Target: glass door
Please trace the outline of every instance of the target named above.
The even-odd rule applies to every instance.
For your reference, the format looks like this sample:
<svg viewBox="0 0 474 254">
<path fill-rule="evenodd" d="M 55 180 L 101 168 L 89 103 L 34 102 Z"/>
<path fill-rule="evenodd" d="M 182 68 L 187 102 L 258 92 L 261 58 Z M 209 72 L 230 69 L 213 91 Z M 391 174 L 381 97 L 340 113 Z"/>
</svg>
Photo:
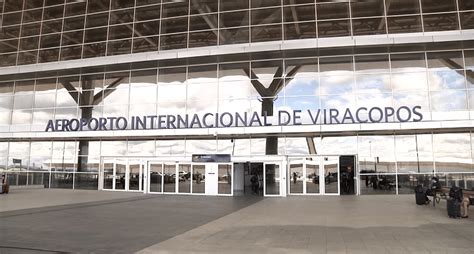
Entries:
<svg viewBox="0 0 474 254">
<path fill-rule="evenodd" d="M 289 168 L 289 193 L 292 194 L 303 194 L 304 192 L 304 180 L 305 176 L 304 169 L 304 161 L 305 160 L 297 158 L 299 159 L 290 159 Z"/>
<path fill-rule="evenodd" d="M 233 174 L 233 165 L 231 164 L 218 164 L 218 195 L 230 196 L 233 195 L 233 182 L 232 178 Z"/>
<path fill-rule="evenodd" d="M 281 174 L 280 169 L 281 171 L 281 163 L 265 162 L 264 165 L 264 196 L 280 196 L 281 191 L 280 193 Z"/>
<path fill-rule="evenodd" d="M 128 191 L 143 191 L 144 189 L 144 184 L 143 179 L 144 179 L 143 175 L 144 167 L 142 162 L 138 160 L 129 160 L 128 163 L 127 171 L 128 179 Z"/>
<path fill-rule="evenodd" d="M 163 192 L 166 193 L 176 193 L 176 166 L 178 164 L 170 163 L 165 163 L 164 165 L 163 178 Z"/>
<path fill-rule="evenodd" d="M 126 182 L 128 177 L 127 174 L 127 160 L 125 159 L 115 159 L 114 164 L 114 170 L 113 189 L 116 190 L 126 190 L 126 186 L 129 186 Z"/>
<path fill-rule="evenodd" d="M 192 184 L 191 185 L 191 192 L 194 194 L 204 194 L 205 192 L 206 181 L 205 180 L 206 165 L 202 164 L 194 164 L 192 165 L 191 180 Z"/>
<path fill-rule="evenodd" d="M 305 160 L 305 166 L 304 170 L 305 176 L 305 193 L 308 194 L 319 194 L 320 192 L 320 185 L 321 187 L 320 178 L 320 158 L 313 158 Z"/>
<path fill-rule="evenodd" d="M 324 181 L 321 185 L 323 186 L 323 194 L 330 195 L 340 195 L 339 172 L 339 156 L 323 156 L 322 160 L 320 173 L 324 176 Z"/>
<path fill-rule="evenodd" d="M 289 174 L 288 178 L 289 186 L 289 193 L 298 195 L 299 194 L 320 194 L 320 188 L 320 163 L 321 157 L 310 157 L 308 158 L 291 158 L 289 161 Z"/>
<path fill-rule="evenodd" d="M 113 189 L 114 175 L 114 170 L 115 164 L 114 160 L 104 160 L 103 165 L 103 176 L 102 174 L 103 180 L 103 189 L 107 190 L 111 190 Z"/>
<path fill-rule="evenodd" d="M 162 189 L 163 183 L 163 165 L 162 163 L 150 162 L 148 168 L 149 168 L 148 183 L 148 192 L 153 193 L 163 193 L 163 187 Z"/>
</svg>

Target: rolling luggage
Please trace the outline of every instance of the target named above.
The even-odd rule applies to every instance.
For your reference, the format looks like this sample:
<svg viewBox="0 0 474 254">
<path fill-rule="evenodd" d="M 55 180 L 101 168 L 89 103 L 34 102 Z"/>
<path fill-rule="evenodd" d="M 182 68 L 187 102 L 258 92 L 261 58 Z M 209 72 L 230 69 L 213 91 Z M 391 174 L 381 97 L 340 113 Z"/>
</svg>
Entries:
<svg viewBox="0 0 474 254">
<path fill-rule="evenodd" d="M 461 216 L 461 204 L 457 199 L 449 198 L 447 200 L 447 208 L 448 216 L 451 218 L 460 218 Z"/>
<path fill-rule="evenodd" d="M 427 204 L 427 200 L 426 193 L 424 189 L 421 185 L 417 185 L 419 186 L 416 186 L 415 191 L 416 204 L 419 205 L 423 205 Z"/>
<path fill-rule="evenodd" d="M 456 200 L 460 202 L 462 202 L 463 198 L 463 194 L 462 189 L 456 186 L 454 186 L 450 188 L 449 197 Z"/>
</svg>

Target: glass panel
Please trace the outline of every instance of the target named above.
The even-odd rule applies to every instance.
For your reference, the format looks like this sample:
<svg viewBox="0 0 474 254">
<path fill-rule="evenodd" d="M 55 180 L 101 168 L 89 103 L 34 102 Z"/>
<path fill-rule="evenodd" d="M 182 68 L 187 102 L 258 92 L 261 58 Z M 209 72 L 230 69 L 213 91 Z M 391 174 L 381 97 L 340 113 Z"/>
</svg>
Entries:
<svg viewBox="0 0 474 254">
<path fill-rule="evenodd" d="M 327 3 L 317 4 L 317 16 L 318 20 L 335 19 L 340 19 L 349 18 L 350 14 L 349 13 L 349 4 L 347 3 L 336 3 L 332 2 L 334 3 Z"/>
<path fill-rule="evenodd" d="M 414 192 L 415 187 L 420 184 L 424 186 L 425 187 L 429 187 L 429 186 L 431 182 L 431 178 L 435 175 L 431 174 L 399 174 L 398 177 L 398 193 L 401 194 L 413 194 Z M 366 180 L 366 187 L 369 180 L 370 184 L 370 175 L 368 180 Z M 365 178 L 361 178 L 361 183 L 362 181 Z"/>
<path fill-rule="evenodd" d="M 49 188 L 49 173 L 28 173 L 28 185 L 36 185 L 34 186 L 45 188 Z"/>
<path fill-rule="evenodd" d="M 446 186 L 450 187 L 454 185 L 459 187 L 465 190 L 474 190 L 474 174 L 437 174 L 441 183 L 442 186 Z"/>
<path fill-rule="evenodd" d="M 280 195 L 280 166 L 277 164 L 265 164 L 265 195 Z"/>
<path fill-rule="evenodd" d="M 218 194 L 232 194 L 232 165 L 224 164 L 219 164 L 218 167 Z"/>
<path fill-rule="evenodd" d="M 409 135 L 395 136 L 396 145 L 397 167 L 398 172 L 411 173 L 428 173 L 434 171 L 433 159 L 432 146 L 432 137 L 431 133 L 426 135 Z"/>
<path fill-rule="evenodd" d="M 271 41 L 282 40 L 282 29 L 281 25 L 272 25 L 270 26 L 261 26 L 251 27 L 251 42 L 258 42 Z"/>
<path fill-rule="evenodd" d="M 395 1 L 390 1 L 390 5 L 388 6 L 387 7 L 387 14 L 390 15 L 414 14 L 416 14 L 420 12 L 420 5 L 418 0 L 399 0 Z"/>
<path fill-rule="evenodd" d="M 51 188 L 57 188 L 68 189 L 72 189 L 73 187 L 73 173 L 52 173 L 51 176 Z"/>
<path fill-rule="evenodd" d="M 307 161 L 306 164 L 306 179 L 305 177 L 306 183 L 306 193 L 310 194 L 319 193 L 320 191 L 319 178 L 320 180 L 319 169 L 319 165 L 317 162 L 311 161 Z"/>
<path fill-rule="evenodd" d="M 103 166 L 104 169 L 103 178 L 104 179 L 103 186 L 104 189 L 112 189 L 113 187 L 113 165 L 114 165 L 113 161 L 107 160 L 108 161 L 104 161 Z"/>
<path fill-rule="evenodd" d="M 454 133 L 450 134 L 434 134 L 433 139 L 434 153 L 436 172 L 468 172 L 473 170 L 471 150 L 471 139 L 469 133 Z"/>
<path fill-rule="evenodd" d="M 323 158 L 324 162 L 323 163 L 325 179 L 325 193 L 328 194 L 335 194 L 339 193 L 339 169 L 338 171 L 339 158 L 337 157 L 325 157 Z"/>
<path fill-rule="evenodd" d="M 164 192 L 173 193 L 177 192 L 176 191 L 175 185 L 176 177 L 176 165 L 174 164 L 165 164 L 164 167 Z"/>
<path fill-rule="evenodd" d="M 80 189 L 97 190 L 98 188 L 98 176 L 97 174 L 83 173 L 75 173 L 74 178 L 75 176 L 74 183 L 74 189 Z"/>
<path fill-rule="evenodd" d="M 380 175 L 374 174 L 372 175 L 364 175 L 360 176 L 361 181 L 361 185 L 360 190 L 362 195 L 369 194 L 396 194 L 396 175 Z M 412 191 L 410 194 L 414 193 Z M 365 181 L 365 184 L 362 183 Z"/>
<path fill-rule="evenodd" d="M 141 190 L 140 185 L 140 183 L 143 187 L 143 184 L 139 182 L 142 181 L 142 175 L 141 168 L 142 166 L 140 162 L 133 161 L 129 161 L 129 190 Z"/>
<path fill-rule="evenodd" d="M 115 167 L 116 165 L 115 182 L 115 189 L 119 190 L 123 190 L 125 189 L 125 185 L 126 167 L 126 163 L 128 162 L 124 161 L 116 160 Z"/>
<path fill-rule="evenodd" d="M 163 165 L 161 164 L 150 164 L 150 192 L 162 192 L 162 185 L 163 169 Z"/>
<path fill-rule="evenodd" d="M 303 193 L 303 182 L 304 178 L 303 169 L 303 164 L 301 163 L 296 163 L 296 161 L 292 162 L 290 162 L 290 183 L 290 193 L 300 194 Z"/>
<path fill-rule="evenodd" d="M 449 14 L 427 15 L 423 15 L 424 28 L 425 32 L 434 31 L 458 30 L 459 28 L 458 14 L 456 13 L 447 13 Z"/>
<path fill-rule="evenodd" d="M 193 165 L 192 168 L 192 192 L 195 193 L 205 193 L 205 165 Z"/>
<path fill-rule="evenodd" d="M 395 151 L 394 136 L 358 136 L 358 148 L 361 173 L 386 172 L 395 172 Z"/>
<path fill-rule="evenodd" d="M 179 177 L 178 192 L 181 193 L 190 193 L 191 191 L 190 186 L 191 188 L 191 165 L 189 164 L 179 164 Z"/>
<path fill-rule="evenodd" d="M 388 29 L 389 33 L 401 33 L 418 32 L 422 32 L 421 16 L 403 16 L 401 17 L 388 17 Z"/>
<path fill-rule="evenodd" d="M 320 38 L 329 37 L 350 36 L 351 34 L 350 30 L 351 30 L 350 24 L 350 20 L 332 20 L 330 21 L 319 21 L 317 22 L 318 30 L 318 37 Z"/>
</svg>

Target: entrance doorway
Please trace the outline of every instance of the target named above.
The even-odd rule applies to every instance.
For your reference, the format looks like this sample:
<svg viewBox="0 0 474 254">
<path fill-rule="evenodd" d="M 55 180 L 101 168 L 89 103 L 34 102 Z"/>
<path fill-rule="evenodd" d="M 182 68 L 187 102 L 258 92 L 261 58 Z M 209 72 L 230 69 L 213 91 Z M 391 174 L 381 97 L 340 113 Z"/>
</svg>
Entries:
<svg viewBox="0 0 474 254">
<path fill-rule="evenodd" d="M 161 194 L 184 194 L 207 195 L 216 196 L 220 195 L 225 196 L 229 196 L 233 195 L 233 184 L 232 179 L 233 171 L 233 167 L 231 163 L 182 163 L 159 161 L 148 161 L 149 177 L 147 192 Z"/>
<path fill-rule="evenodd" d="M 126 158 L 122 159 L 114 159 L 105 161 L 104 165 L 103 188 L 111 190 L 134 191 L 141 192 L 139 191 L 144 191 L 145 180 L 144 182 L 145 174 L 145 165 L 143 161 L 136 159 L 131 159 Z"/>
<path fill-rule="evenodd" d="M 235 195 L 243 195 L 266 196 L 270 197 L 273 196 L 281 196 L 285 193 L 284 186 L 280 185 L 284 180 L 286 174 L 282 173 L 282 161 L 248 161 L 246 162 L 234 162 L 234 176 L 235 180 L 234 191 Z"/>
<path fill-rule="evenodd" d="M 341 195 L 354 195 L 355 193 L 355 185 L 356 179 L 355 175 L 356 169 L 356 157 L 352 155 L 348 155 L 346 156 L 340 156 L 339 158 L 340 184 Z"/>
<path fill-rule="evenodd" d="M 340 195 L 339 162 L 339 156 L 312 156 L 310 157 L 290 157 L 289 159 L 288 176 L 289 194 L 296 195 Z"/>
</svg>

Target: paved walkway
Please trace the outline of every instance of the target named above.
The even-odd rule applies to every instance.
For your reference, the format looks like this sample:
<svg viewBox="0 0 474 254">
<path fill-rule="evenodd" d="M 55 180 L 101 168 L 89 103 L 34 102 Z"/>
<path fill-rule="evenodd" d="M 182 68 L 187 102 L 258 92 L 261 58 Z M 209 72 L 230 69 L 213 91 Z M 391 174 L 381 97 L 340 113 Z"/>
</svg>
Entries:
<svg viewBox="0 0 474 254">
<path fill-rule="evenodd" d="M 139 254 L 152 253 L 270 253 L 435 253 L 474 253 L 474 219 L 448 219 L 444 203 L 438 207 L 415 205 L 414 196 L 404 196 L 317 197 L 269 198 L 181 235 L 142 250 Z"/>
<path fill-rule="evenodd" d="M 456 220 L 447 218 L 444 201 L 437 207 L 415 205 L 414 196 L 355 196 L 349 197 L 325 196 L 275 198 L 241 197 L 219 197 L 164 195 L 148 195 L 128 193 L 58 190 L 22 190 L 12 194 L 0 196 L 0 203 L 3 211 L 0 215 L 0 253 L 156 253 L 448 253 L 474 253 L 474 212 L 471 207 L 471 219 Z M 31 202 L 28 209 L 23 209 L 27 202 Z"/>
<path fill-rule="evenodd" d="M 65 205 L 71 205 L 81 203 L 106 201 L 128 198 L 140 197 L 144 196 L 143 193 L 120 192 L 102 191 L 74 190 L 76 191 L 61 189 L 12 189 L 8 195 L 0 194 L 0 212 L 12 211 L 16 210 L 47 207 Z"/>
<path fill-rule="evenodd" d="M 95 191 L 87 191 L 57 190 L 47 191 L 25 190 L 24 194 L 17 192 L 17 197 L 22 200 L 31 200 L 37 204 L 43 201 L 45 206 L 29 209 L 13 210 L 15 202 L 12 202 L 13 194 L 8 197 L 11 202 L 4 206 L 2 198 L 9 196 L 0 196 L 0 201 L 7 211 L 0 213 L 0 253 L 28 253 L 131 253 L 171 238 L 203 225 L 261 200 L 260 198 L 224 197 L 189 196 L 167 195 L 143 195 L 120 193 L 107 193 Z M 67 204 L 50 206 L 59 202 Z M 66 202 L 68 195 L 70 200 Z"/>
</svg>

